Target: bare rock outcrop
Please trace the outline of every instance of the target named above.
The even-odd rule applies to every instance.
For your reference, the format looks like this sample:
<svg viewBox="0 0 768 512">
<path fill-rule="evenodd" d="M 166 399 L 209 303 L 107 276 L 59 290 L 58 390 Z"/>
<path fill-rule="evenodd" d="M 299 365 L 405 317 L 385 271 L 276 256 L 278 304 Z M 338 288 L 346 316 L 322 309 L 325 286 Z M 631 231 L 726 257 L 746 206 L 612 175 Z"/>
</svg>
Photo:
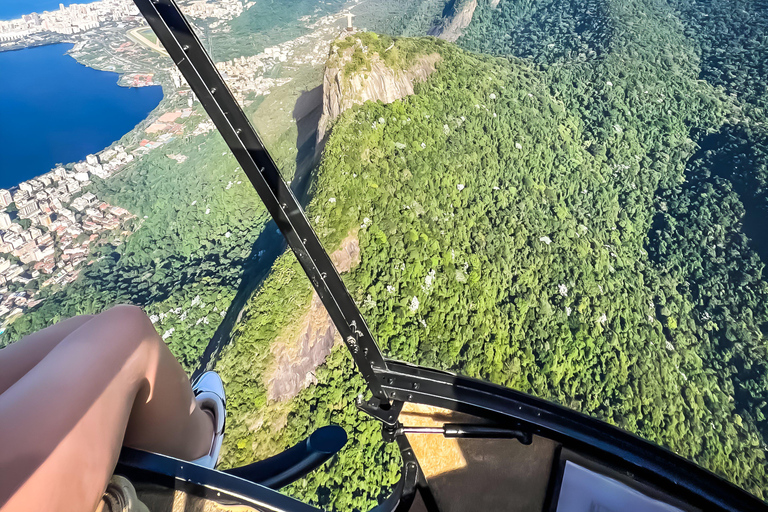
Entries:
<svg viewBox="0 0 768 512">
<path fill-rule="evenodd" d="M 443 18 L 441 22 L 430 30 L 428 34 L 450 42 L 455 42 L 461 36 L 464 29 L 469 25 L 473 18 L 474 13 L 477 7 L 477 0 L 455 0 L 452 10 L 449 15 Z M 498 0 L 492 0 L 491 5 L 495 8 L 494 2 L 498 5 Z"/>
<path fill-rule="evenodd" d="M 300 328 L 298 334 L 286 340 L 276 342 L 271 349 L 274 360 L 274 365 L 267 379 L 267 395 L 269 400 L 278 401 L 291 398 L 308 385 L 314 382 L 314 370 L 325 361 L 335 343 L 341 343 L 341 339 L 330 317 L 326 311 L 317 293 L 313 292 L 309 310 L 299 321 Z M 347 272 L 360 262 L 360 248 L 357 236 L 353 233 L 343 240 L 340 248 L 331 255 L 331 260 L 339 273 Z"/>
<path fill-rule="evenodd" d="M 345 69 L 352 60 L 355 51 L 369 52 L 367 47 L 358 39 L 352 47 L 340 50 L 333 48 L 325 69 L 323 87 L 323 111 L 318 128 L 318 142 L 323 141 L 328 130 L 330 123 L 340 116 L 345 110 L 368 101 L 380 101 L 390 103 L 414 93 L 414 84 L 425 80 L 433 72 L 441 57 L 436 53 L 419 57 L 414 64 L 404 70 L 391 69 L 377 53 L 365 54 L 366 64 L 365 69 L 352 72 L 348 77 Z"/>
</svg>

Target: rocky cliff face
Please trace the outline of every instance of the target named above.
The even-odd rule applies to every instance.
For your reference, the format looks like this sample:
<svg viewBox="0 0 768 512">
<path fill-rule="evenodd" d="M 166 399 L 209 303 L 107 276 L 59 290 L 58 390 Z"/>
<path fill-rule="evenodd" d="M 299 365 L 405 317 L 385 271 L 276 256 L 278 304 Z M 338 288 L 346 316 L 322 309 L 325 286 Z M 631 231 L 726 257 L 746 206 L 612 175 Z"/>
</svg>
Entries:
<svg viewBox="0 0 768 512">
<path fill-rule="evenodd" d="M 405 69 L 395 69 L 389 66 L 377 52 L 370 50 L 359 38 L 351 45 L 347 39 L 341 51 L 335 43 L 326 65 L 323 88 L 323 109 L 318 128 L 318 142 L 322 142 L 327 134 L 330 124 L 345 110 L 368 101 L 379 101 L 390 103 L 414 93 L 414 84 L 427 79 L 441 58 L 437 53 L 422 56 L 411 60 L 411 64 Z M 313 292 L 309 310 L 297 321 L 298 329 L 294 330 L 283 339 L 274 343 L 271 349 L 274 363 L 266 378 L 268 400 L 281 401 L 294 397 L 305 387 L 314 382 L 314 371 L 329 355 L 335 344 L 343 342 L 317 294 Z M 340 249 L 331 254 L 331 259 L 339 273 L 347 272 L 360 262 L 360 248 L 356 233 L 351 233 L 342 243 Z M 350 63 L 362 54 L 364 63 L 348 73 Z M 382 50 L 382 54 L 395 46 Z"/>
<path fill-rule="evenodd" d="M 323 141 L 331 122 L 337 118 L 344 111 L 355 105 L 360 105 L 367 101 L 380 101 L 390 103 L 414 93 L 414 83 L 425 80 L 435 69 L 435 65 L 442 58 L 437 54 L 426 55 L 421 57 L 411 66 L 404 70 L 391 69 L 377 53 L 368 53 L 367 47 L 358 39 L 354 46 L 339 51 L 333 48 L 325 69 L 323 88 L 323 113 L 318 126 L 318 142 Z M 362 50 L 365 54 L 366 64 L 364 69 L 355 71 L 346 76 L 345 68 L 352 61 L 354 52 Z"/>
<path fill-rule="evenodd" d="M 462 31 L 470 24 L 477 6 L 477 0 L 455 0 L 454 5 L 449 15 L 444 18 L 441 22 L 429 31 L 429 35 L 431 35 L 450 42 L 454 42 L 462 35 Z M 491 0 L 492 8 L 496 6 L 499 0 Z"/>
<path fill-rule="evenodd" d="M 271 348 L 275 364 L 267 379 L 267 391 L 268 399 L 274 401 L 286 400 L 295 396 L 305 387 L 314 382 L 314 371 L 329 355 L 335 343 L 343 342 L 330 317 L 326 311 L 317 293 L 313 292 L 309 311 L 299 320 L 300 328 L 298 335 L 287 341 L 275 343 Z M 331 254 L 331 260 L 339 273 L 347 272 L 360 262 L 360 249 L 357 235 L 353 233 L 343 240 L 340 249 Z"/>
</svg>

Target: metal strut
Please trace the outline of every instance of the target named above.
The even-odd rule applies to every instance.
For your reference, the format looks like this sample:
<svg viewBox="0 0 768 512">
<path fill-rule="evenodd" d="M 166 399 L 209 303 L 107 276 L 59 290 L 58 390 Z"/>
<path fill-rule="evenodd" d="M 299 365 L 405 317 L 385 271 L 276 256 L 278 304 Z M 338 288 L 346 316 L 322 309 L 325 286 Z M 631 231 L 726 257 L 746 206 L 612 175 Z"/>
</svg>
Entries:
<svg viewBox="0 0 768 512">
<path fill-rule="evenodd" d="M 388 419 L 393 413 L 388 413 L 390 402 L 374 370 L 383 371 L 388 367 L 367 325 L 295 197 L 281 176 L 276 165 L 253 127 L 228 88 L 217 69 L 174 0 L 133 0 L 200 101 L 251 182 L 311 281 L 318 295 L 350 351 L 372 394 L 377 411 Z"/>
</svg>

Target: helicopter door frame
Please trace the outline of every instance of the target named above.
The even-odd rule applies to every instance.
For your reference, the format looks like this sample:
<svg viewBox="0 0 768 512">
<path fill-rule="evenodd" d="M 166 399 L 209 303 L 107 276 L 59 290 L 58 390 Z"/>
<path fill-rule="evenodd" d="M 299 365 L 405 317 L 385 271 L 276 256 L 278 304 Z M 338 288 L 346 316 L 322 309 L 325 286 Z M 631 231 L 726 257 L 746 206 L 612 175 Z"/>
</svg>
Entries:
<svg viewBox="0 0 768 512">
<path fill-rule="evenodd" d="M 608 467 L 623 472 L 651 485 L 675 499 L 680 499 L 701 510 L 728 512 L 768 512 L 768 504 L 751 494 L 704 468 L 662 447 L 612 425 L 569 408 L 508 388 L 484 381 L 387 359 L 388 371 L 378 372 L 388 394 L 395 400 L 427 405 L 467 414 L 492 421 L 499 426 L 540 436 L 560 443 L 567 449 L 594 459 L 598 459 Z"/>
</svg>

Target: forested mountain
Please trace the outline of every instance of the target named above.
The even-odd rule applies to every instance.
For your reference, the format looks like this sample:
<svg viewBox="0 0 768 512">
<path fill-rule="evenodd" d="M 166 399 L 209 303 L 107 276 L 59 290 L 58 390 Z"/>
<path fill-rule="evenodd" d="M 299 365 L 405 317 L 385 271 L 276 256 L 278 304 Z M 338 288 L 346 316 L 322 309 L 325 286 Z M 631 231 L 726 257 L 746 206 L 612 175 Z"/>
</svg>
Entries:
<svg viewBox="0 0 768 512">
<path fill-rule="evenodd" d="M 390 105 L 368 103 L 345 113 L 334 125 L 324 154 L 309 214 L 330 252 L 350 230 L 358 228 L 363 260 L 347 279 L 382 348 L 392 357 L 482 378 L 551 399 L 627 429 L 689 458 L 762 497 L 768 486 L 766 473 L 768 288 L 764 275 L 766 152 L 763 61 L 758 56 L 765 39 L 765 6 L 758 2 L 659 2 L 652 0 L 611 0 L 585 3 L 505 0 L 479 3 L 474 19 L 456 45 L 497 56 L 480 56 L 439 41 L 423 39 L 424 52 L 438 51 L 442 58 L 436 72 L 408 98 Z M 234 394 L 225 462 L 236 465 L 278 451 L 324 423 L 336 422 L 355 432 L 354 441 L 325 472 L 310 476 L 292 488 L 296 495 L 338 510 L 364 509 L 394 477 L 392 453 L 378 442 L 374 427 L 354 410 L 351 399 L 362 387 L 350 378 L 348 358 L 337 352 L 316 372 L 316 383 L 289 401 L 267 405 L 261 372 L 246 369 L 270 366 L 269 345 L 308 304 L 309 285 L 289 254 L 277 266 L 268 287 L 253 298 L 231 347 L 218 365 Z M 697 23 L 691 9 L 703 14 L 721 13 L 716 22 Z M 370 457 L 378 457 L 380 484 L 372 484 Z M 746 13 L 731 18 L 726 13 L 738 8 Z M 756 37 L 733 38 L 740 29 Z M 268 305 L 280 301 L 275 314 Z"/>
<path fill-rule="evenodd" d="M 100 197 L 137 214 L 133 236 L 100 247 L 76 282 L 63 288 L 47 287 L 37 297 L 45 300 L 13 321 L 0 335 L 0 347 L 67 317 L 83 314 L 94 314 L 120 302 L 141 305 L 152 317 L 156 327 L 189 373 L 198 367 L 201 356 L 222 323 L 234 324 L 251 290 L 257 286 L 281 247 L 276 228 L 265 234 L 268 216 L 261 202 L 221 138 L 215 131 L 191 135 L 207 117 L 199 103 L 193 116 L 177 121 L 185 127 L 186 135 L 170 141 L 161 149 L 142 156 L 122 173 L 107 180 L 96 179 L 89 189 Z M 308 174 L 315 148 L 300 144 L 315 138 L 299 132 L 299 125 L 309 125 L 295 109 L 300 95 L 322 82 L 322 66 L 299 67 L 288 63 L 271 72 L 289 82 L 266 96 L 250 97 L 245 111 L 259 129 L 287 180 L 297 177 L 294 173 Z M 196 24 L 216 61 L 259 53 L 266 47 L 310 33 L 313 19 L 338 12 L 345 1 L 334 0 L 319 6 L 315 0 L 302 0 L 289 5 L 277 4 L 248 9 L 225 30 L 212 33 L 202 20 Z M 394 33 L 426 33 L 442 12 L 441 0 L 370 1 L 356 11 L 363 22 Z M 176 94 L 176 87 L 167 86 L 163 102 L 150 117 L 187 107 L 187 97 Z M 135 148 L 150 123 L 144 122 L 121 140 L 124 145 Z M 188 159 L 180 163 L 167 156 L 182 155 Z"/>
</svg>

